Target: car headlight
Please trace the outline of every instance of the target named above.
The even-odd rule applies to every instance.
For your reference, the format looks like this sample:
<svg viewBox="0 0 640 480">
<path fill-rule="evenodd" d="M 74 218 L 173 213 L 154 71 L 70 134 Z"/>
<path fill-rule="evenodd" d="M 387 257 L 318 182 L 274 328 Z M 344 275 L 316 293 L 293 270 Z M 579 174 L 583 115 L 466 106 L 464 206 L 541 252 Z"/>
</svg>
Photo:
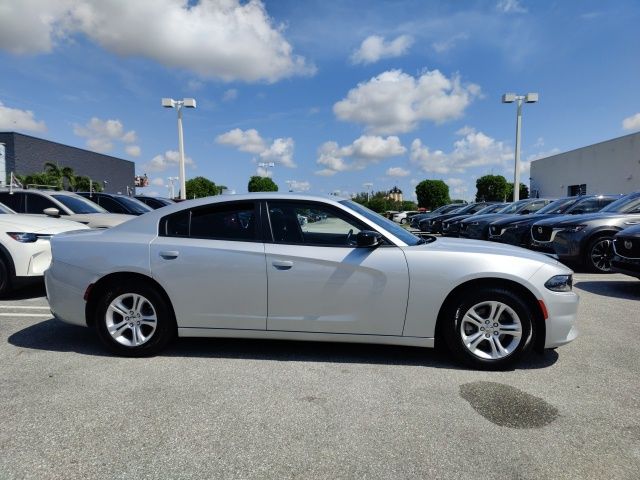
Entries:
<svg viewBox="0 0 640 480">
<path fill-rule="evenodd" d="M 587 225 L 582 224 L 580 225 L 568 225 L 563 227 L 562 230 L 572 232 L 578 232 L 584 229 Z"/>
<path fill-rule="evenodd" d="M 7 232 L 8 235 L 15 240 L 22 243 L 32 243 L 38 241 L 38 235 L 33 233 L 21 232 Z"/>
<path fill-rule="evenodd" d="M 572 290 L 572 286 L 573 282 L 571 273 L 568 275 L 557 275 L 551 278 L 545 283 L 545 287 L 551 291 L 560 292 L 568 292 Z"/>
<path fill-rule="evenodd" d="M 475 226 L 479 225 L 479 222 L 477 221 L 473 222 L 471 222 L 467 225 L 471 226 Z"/>
</svg>

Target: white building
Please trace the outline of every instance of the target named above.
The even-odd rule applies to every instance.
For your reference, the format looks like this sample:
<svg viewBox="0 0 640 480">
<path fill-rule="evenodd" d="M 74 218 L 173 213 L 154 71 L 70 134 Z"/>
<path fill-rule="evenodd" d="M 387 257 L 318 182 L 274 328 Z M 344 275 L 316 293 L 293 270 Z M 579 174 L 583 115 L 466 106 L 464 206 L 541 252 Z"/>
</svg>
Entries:
<svg viewBox="0 0 640 480">
<path fill-rule="evenodd" d="M 530 184 L 531 196 L 555 198 L 580 194 L 614 193 L 627 193 L 640 190 L 640 132 L 628 135 L 537 160 L 531 163 Z"/>
</svg>

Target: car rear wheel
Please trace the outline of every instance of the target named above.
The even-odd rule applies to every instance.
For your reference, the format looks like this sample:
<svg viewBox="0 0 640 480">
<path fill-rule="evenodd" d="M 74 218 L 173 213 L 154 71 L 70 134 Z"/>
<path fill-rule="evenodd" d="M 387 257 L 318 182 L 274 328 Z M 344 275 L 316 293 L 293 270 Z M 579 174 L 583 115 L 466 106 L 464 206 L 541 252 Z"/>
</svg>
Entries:
<svg viewBox="0 0 640 480">
<path fill-rule="evenodd" d="M 449 349 L 457 359 L 475 368 L 490 370 L 499 370 L 508 368 L 520 359 L 531 347 L 533 332 L 533 313 L 528 305 L 517 295 L 508 290 L 500 288 L 487 288 L 471 293 L 467 292 L 454 302 L 445 319 L 444 334 Z"/>
<path fill-rule="evenodd" d="M 104 291 L 96 310 L 95 324 L 100 338 L 105 345 L 116 354 L 136 357 L 154 355 L 163 349 L 175 336 L 176 330 L 171 311 L 163 297 L 151 286 L 135 284 L 126 284 L 108 288 Z"/>
<path fill-rule="evenodd" d="M 585 261 L 586 265 L 591 271 L 599 273 L 611 273 L 611 263 L 614 256 L 613 243 L 613 237 L 607 236 L 603 236 L 595 239 L 590 243 L 587 252 Z"/>
</svg>

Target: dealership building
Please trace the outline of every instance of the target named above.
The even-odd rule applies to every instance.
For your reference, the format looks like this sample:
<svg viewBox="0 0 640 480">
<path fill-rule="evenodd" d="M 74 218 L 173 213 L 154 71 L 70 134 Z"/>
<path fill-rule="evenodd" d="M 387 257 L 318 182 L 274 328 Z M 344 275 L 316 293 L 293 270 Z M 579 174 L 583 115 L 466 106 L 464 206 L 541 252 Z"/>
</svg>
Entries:
<svg viewBox="0 0 640 480">
<path fill-rule="evenodd" d="M 530 170 L 530 186 L 531 196 L 554 198 L 583 194 L 612 193 L 628 193 L 640 190 L 640 132 L 632 134 L 533 161 Z"/>
<path fill-rule="evenodd" d="M 0 132 L 0 184 L 6 185 L 6 180 L 11 172 L 18 175 L 23 175 L 42 172 L 47 161 L 56 164 L 60 167 L 71 167 L 77 175 L 87 176 L 94 181 L 102 184 L 106 192 L 113 193 L 125 193 L 134 191 L 135 167 L 134 162 L 26 135 L 14 132 Z"/>
</svg>

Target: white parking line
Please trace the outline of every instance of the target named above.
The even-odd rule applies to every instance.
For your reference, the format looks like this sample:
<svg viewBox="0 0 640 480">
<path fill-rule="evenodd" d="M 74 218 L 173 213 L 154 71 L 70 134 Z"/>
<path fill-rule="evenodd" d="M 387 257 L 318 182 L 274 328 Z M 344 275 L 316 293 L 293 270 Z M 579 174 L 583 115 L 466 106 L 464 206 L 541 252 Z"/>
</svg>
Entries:
<svg viewBox="0 0 640 480">
<path fill-rule="evenodd" d="M 32 306 L 12 305 L 0 305 L 0 309 L 4 308 L 9 309 L 34 309 L 45 310 L 49 310 L 50 307 L 46 306 Z"/>
<path fill-rule="evenodd" d="M 48 318 L 52 318 L 52 314 L 32 313 L 0 313 L 0 317 L 37 317 Z"/>
</svg>

